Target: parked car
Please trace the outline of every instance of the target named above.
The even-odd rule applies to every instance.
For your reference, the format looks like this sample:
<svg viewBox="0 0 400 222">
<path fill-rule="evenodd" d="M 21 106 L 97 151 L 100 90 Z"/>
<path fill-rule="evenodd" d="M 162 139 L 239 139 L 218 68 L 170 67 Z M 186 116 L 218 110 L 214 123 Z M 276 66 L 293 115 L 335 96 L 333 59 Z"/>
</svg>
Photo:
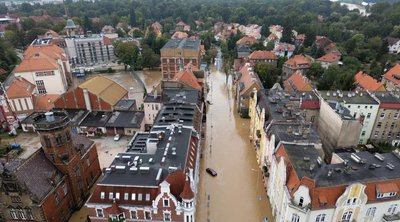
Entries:
<svg viewBox="0 0 400 222">
<path fill-rule="evenodd" d="M 121 137 L 121 135 L 120 134 L 116 134 L 114 137 L 114 141 L 119 141 Z"/>
<path fill-rule="evenodd" d="M 213 169 L 211 168 L 207 168 L 206 171 L 208 173 L 212 176 L 214 177 L 217 176 L 217 172 Z"/>
</svg>

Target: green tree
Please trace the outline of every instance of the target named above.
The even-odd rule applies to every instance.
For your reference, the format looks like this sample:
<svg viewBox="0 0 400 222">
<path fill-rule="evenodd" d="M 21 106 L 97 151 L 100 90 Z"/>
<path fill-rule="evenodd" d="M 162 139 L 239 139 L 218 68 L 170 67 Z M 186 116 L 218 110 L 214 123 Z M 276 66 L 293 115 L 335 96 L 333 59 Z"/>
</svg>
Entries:
<svg viewBox="0 0 400 222">
<path fill-rule="evenodd" d="M 309 70 L 306 74 L 306 75 L 309 79 L 314 80 L 319 79 L 323 74 L 325 70 L 321 65 L 319 62 L 317 62 L 312 64 Z"/>
<path fill-rule="evenodd" d="M 160 56 L 157 54 L 150 48 L 146 45 L 144 45 L 142 51 L 142 66 L 145 68 L 150 68 L 159 67 L 160 65 Z"/>
<path fill-rule="evenodd" d="M 129 22 L 132 27 L 135 27 L 136 25 L 136 15 L 135 8 L 133 7 L 130 8 L 129 17 Z"/>
<path fill-rule="evenodd" d="M 21 24 L 23 30 L 28 31 L 35 27 L 36 26 L 36 22 L 33 19 L 29 18 L 24 18 L 26 19 L 22 19 Z"/>
<path fill-rule="evenodd" d="M 263 62 L 259 62 L 261 63 L 257 63 L 254 67 L 254 72 L 257 73 L 260 79 L 260 80 L 265 88 L 271 88 L 278 80 L 279 72 L 277 68 L 273 65 L 269 63 Z"/>
<path fill-rule="evenodd" d="M 270 51 L 274 49 L 275 45 L 276 44 L 272 41 L 270 41 L 267 43 L 266 50 Z"/>
<path fill-rule="evenodd" d="M 131 42 L 116 42 L 115 45 L 115 53 L 119 61 L 124 64 L 125 68 L 126 71 L 128 66 L 128 65 L 132 67 L 133 67 L 137 59 L 138 59 L 139 51 L 138 47 Z"/>
</svg>

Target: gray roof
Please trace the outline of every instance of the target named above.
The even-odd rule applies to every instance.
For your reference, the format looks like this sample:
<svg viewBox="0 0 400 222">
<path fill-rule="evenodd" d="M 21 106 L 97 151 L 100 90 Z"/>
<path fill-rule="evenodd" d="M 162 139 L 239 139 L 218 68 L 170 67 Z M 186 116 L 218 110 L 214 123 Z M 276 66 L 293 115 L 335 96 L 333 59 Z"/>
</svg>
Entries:
<svg viewBox="0 0 400 222">
<path fill-rule="evenodd" d="M 200 115 L 195 105 L 185 104 L 181 103 L 183 104 L 165 104 L 160 111 L 155 121 L 155 125 L 168 125 L 172 123 L 178 123 L 182 124 L 186 126 L 191 126 L 194 124 L 194 120 L 196 116 Z"/>
<path fill-rule="evenodd" d="M 323 187 L 326 186 L 331 186 L 348 185 L 356 182 L 365 183 L 375 181 L 382 181 L 400 178 L 400 156 L 393 153 L 388 153 L 380 154 L 383 158 L 383 160 L 378 159 L 375 155 L 366 151 L 360 152 L 350 152 L 336 153 L 344 162 L 332 164 L 318 163 L 317 160 L 319 156 L 315 147 L 311 145 L 288 144 L 284 144 L 284 147 L 288 155 L 289 159 L 299 178 L 301 178 L 305 176 L 315 180 L 317 186 Z M 352 156 L 360 157 L 360 161 L 356 161 Z M 389 169 L 388 164 L 392 165 L 394 169 Z"/>
<path fill-rule="evenodd" d="M 94 127 L 105 127 L 106 124 L 112 115 L 112 113 L 111 112 L 95 111 L 91 111 L 80 124 L 79 126 Z"/>
<path fill-rule="evenodd" d="M 114 107 L 115 110 L 120 111 L 125 111 L 132 110 L 132 111 L 137 109 L 136 102 L 136 100 L 132 99 L 122 99 L 117 102 L 117 103 Z"/>
<path fill-rule="evenodd" d="M 68 19 L 66 25 L 65 29 L 66 28 L 76 28 L 76 26 L 73 20 L 72 19 Z"/>
<path fill-rule="evenodd" d="M 163 103 L 172 102 L 172 103 L 176 102 L 180 102 L 192 104 L 198 104 L 199 102 L 199 92 L 198 90 L 186 89 L 182 89 L 168 88 L 163 90 L 162 95 Z"/>
<path fill-rule="evenodd" d="M 142 122 L 144 118 L 144 112 L 138 111 L 115 111 L 110 118 L 106 124 L 106 127 L 111 127 L 130 128 L 140 128 Z"/>
<path fill-rule="evenodd" d="M 361 92 L 341 91 L 320 91 L 319 93 L 321 97 L 325 100 L 330 101 L 337 101 L 342 103 L 351 104 L 361 104 L 378 105 L 378 102 L 373 98 L 366 92 Z"/>
<path fill-rule="evenodd" d="M 201 42 L 199 39 L 195 39 L 185 38 L 183 39 L 172 39 L 167 42 L 162 48 L 161 50 L 170 49 L 178 49 L 195 50 L 199 50 L 200 48 Z"/>
<path fill-rule="evenodd" d="M 374 96 L 377 98 L 380 103 L 400 103 L 400 97 L 399 99 L 398 95 L 394 95 L 393 93 L 389 92 L 374 92 Z"/>
<path fill-rule="evenodd" d="M 289 123 L 291 124 L 283 123 L 272 123 L 267 132 L 268 138 L 271 134 L 275 135 L 275 140 L 276 144 L 280 142 L 280 141 L 291 142 L 300 142 L 320 144 L 321 142 L 320 138 L 318 134 L 314 125 L 306 125 L 298 123 Z"/>
<path fill-rule="evenodd" d="M 102 180 L 98 184 L 99 186 L 106 185 L 138 186 L 155 187 L 166 178 L 169 172 L 179 169 L 184 170 L 186 163 L 187 155 L 189 155 L 189 149 L 192 147 L 190 141 L 192 137 L 196 135 L 190 128 L 181 128 L 179 131 L 178 127 L 171 128 L 171 125 L 167 126 L 156 126 L 152 128 L 151 132 L 147 133 L 137 133 L 133 140 L 130 143 L 126 152 L 117 155 L 111 165 L 107 170 Z M 146 145 L 151 140 L 157 141 L 155 153 L 151 153 L 151 152 Z M 138 163 L 134 163 L 135 158 L 138 158 Z M 158 137 L 163 133 L 163 137 Z M 176 154 L 172 154 L 174 150 Z"/>
<path fill-rule="evenodd" d="M 18 180 L 21 184 L 25 184 L 28 190 L 37 198 L 41 201 L 53 188 L 53 183 L 58 184 L 63 176 L 63 175 L 46 157 L 44 151 L 41 149 L 35 153 L 19 167 L 15 173 Z"/>
<path fill-rule="evenodd" d="M 246 52 L 250 53 L 251 51 L 250 47 L 249 46 L 244 44 L 241 44 L 237 46 L 237 52 Z"/>
</svg>

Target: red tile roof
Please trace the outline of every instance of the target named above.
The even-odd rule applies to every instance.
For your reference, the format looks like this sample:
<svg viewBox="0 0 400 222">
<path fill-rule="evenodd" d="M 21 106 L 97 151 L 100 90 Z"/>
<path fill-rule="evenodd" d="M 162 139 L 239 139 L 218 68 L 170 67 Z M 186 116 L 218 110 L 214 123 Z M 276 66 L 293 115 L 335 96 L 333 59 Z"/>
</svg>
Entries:
<svg viewBox="0 0 400 222">
<path fill-rule="evenodd" d="M 338 62 L 340 59 L 340 55 L 339 55 L 336 53 L 329 53 L 317 59 L 317 61 L 331 63 Z"/>
<path fill-rule="evenodd" d="M 30 97 L 33 93 L 34 90 L 36 86 L 28 81 L 22 77 L 16 77 L 12 82 L 8 88 L 6 92 L 8 98 L 12 99 L 15 98 L 21 98 Z"/>
<path fill-rule="evenodd" d="M 258 77 L 254 72 L 249 70 L 249 69 L 253 69 L 247 64 L 245 64 L 240 70 L 241 76 L 239 80 L 238 80 L 243 86 L 244 87 L 240 89 L 240 95 L 243 95 L 247 93 L 250 89 L 254 88 L 258 89 L 262 88 L 262 85 Z"/>
<path fill-rule="evenodd" d="M 180 195 L 181 198 L 184 199 L 189 200 L 194 198 L 194 193 L 191 188 L 190 183 L 191 182 L 187 179 L 186 179 L 183 191 L 182 192 Z"/>
<path fill-rule="evenodd" d="M 385 193 L 398 192 L 399 190 L 399 186 L 398 188 L 397 184 L 393 183 L 389 183 L 385 184 L 380 184 L 376 185 L 377 194 L 378 193 L 383 193 L 381 194 Z"/>
<path fill-rule="evenodd" d="M 14 73 L 28 72 L 35 71 L 45 71 L 54 70 L 58 69 L 58 65 L 52 60 L 47 58 L 43 58 L 40 54 L 37 56 L 35 56 L 29 59 L 25 59 L 15 68 Z"/>
<path fill-rule="evenodd" d="M 395 66 L 383 75 L 384 78 L 392 82 L 398 86 L 400 86 L 400 64 L 398 64 Z"/>
<path fill-rule="evenodd" d="M 105 36 L 103 36 L 104 45 L 112 45 L 111 39 Z"/>
<path fill-rule="evenodd" d="M 251 53 L 248 57 L 251 60 L 263 60 L 267 59 L 272 60 L 276 60 L 279 58 L 271 51 L 265 51 L 259 50 Z"/>
<path fill-rule="evenodd" d="M 186 84 L 192 87 L 193 88 L 201 91 L 202 88 L 198 82 L 197 79 L 193 73 L 194 72 L 192 72 L 188 70 L 178 72 L 175 76 L 175 80 Z"/>
<path fill-rule="evenodd" d="M 179 31 L 175 32 L 172 36 L 171 39 L 181 39 L 188 38 L 189 35 L 185 32 Z"/>
<path fill-rule="evenodd" d="M 294 52 L 293 51 L 295 50 L 295 46 L 291 44 L 285 43 L 278 43 L 275 47 L 273 51 L 278 52 L 283 52 L 287 50 L 288 51 Z"/>
<path fill-rule="evenodd" d="M 177 170 L 168 175 L 166 179 L 164 180 L 167 181 L 170 185 L 170 191 L 175 197 L 179 197 L 180 195 L 183 191 L 184 185 L 185 185 L 186 177 L 182 170 Z"/>
<path fill-rule="evenodd" d="M 252 37 L 244 36 L 246 37 L 244 37 L 240 39 L 236 42 L 237 46 L 239 44 L 246 44 L 250 45 L 257 44 L 258 42 L 258 40 L 256 38 Z"/>
<path fill-rule="evenodd" d="M 61 48 L 56 45 L 50 45 L 31 45 L 25 50 L 24 55 L 24 59 L 27 58 L 34 56 L 36 54 L 43 54 L 53 59 L 58 59 L 67 60 L 67 59 L 65 55 L 65 51 Z"/>
<path fill-rule="evenodd" d="M 303 76 L 301 73 L 297 72 L 295 72 L 286 80 L 284 82 L 284 86 L 285 90 L 292 91 L 311 91 L 313 90 L 311 82 L 309 81 L 307 77 Z"/>
<path fill-rule="evenodd" d="M 308 58 L 302 55 L 296 55 L 294 56 L 285 62 L 286 65 L 290 65 L 293 68 L 309 68 L 311 65 L 311 60 Z M 300 67 L 301 66 L 303 67 Z"/>
<path fill-rule="evenodd" d="M 357 73 L 354 78 L 355 79 L 355 83 L 354 84 L 358 86 L 359 89 L 366 91 L 386 91 L 382 82 L 379 82 L 367 74 L 361 71 Z"/>
<path fill-rule="evenodd" d="M 39 94 L 34 96 L 34 108 L 36 112 L 45 112 L 49 111 L 54 108 L 54 102 L 62 95 L 54 94 Z"/>
<path fill-rule="evenodd" d="M 109 215 L 117 215 L 122 213 L 123 211 L 117 204 L 115 200 L 114 199 L 112 206 L 104 209 Z"/>
</svg>

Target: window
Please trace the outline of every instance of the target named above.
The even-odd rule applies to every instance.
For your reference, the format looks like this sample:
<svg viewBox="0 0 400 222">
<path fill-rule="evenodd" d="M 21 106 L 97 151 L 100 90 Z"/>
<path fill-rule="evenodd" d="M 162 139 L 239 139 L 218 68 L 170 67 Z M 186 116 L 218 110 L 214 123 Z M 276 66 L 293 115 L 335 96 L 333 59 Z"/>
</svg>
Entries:
<svg viewBox="0 0 400 222">
<path fill-rule="evenodd" d="M 124 193 L 124 200 L 128 200 L 129 198 L 129 193 Z"/>
<path fill-rule="evenodd" d="M 13 203 L 21 203 L 21 198 L 18 196 L 10 196 L 11 199 Z"/>
<path fill-rule="evenodd" d="M 117 191 L 115 197 L 118 201 L 120 198 L 120 193 L 118 192 Z"/>
<path fill-rule="evenodd" d="M 163 206 L 165 207 L 169 207 L 169 199 L 163 199 Z"/>
<path fill-rule="evenodd" d="M 130 211 L 131 215 L 131 219 L 138 219 L 137 215 L 137 211 L 135 209 L 134 211 Z"/>
<path fill-rule="evenodd" d="M 377 128 L 381 128 L 382 124 L 382 122 L 378 122 L 377 124 Z"/>
<path fill-rule="evenodd" d="M 367 113 L 367 118 L 368 120 L 371 116 L 371 113 Z"/>
<path fill-rule="evenodd" d="M 101 192 L 100 197 L 101 199 L 105 199 L 105 192 Z"/>
<path fill-rule="evenodd" d="M 51 141 L 49 137 L 47 136 L 43 136 L 44 142 L 46 147 L 49 148 L 51 147 Z"/>
<path fill-rule="evenodd" d="M 169 212 L 164 212 L 164 221 L 171 221 L 171 213 Z"/>
<path fill-rule="evenodd" d="M 150 220 L 151 220 L 151 212 L 149 211 L 145 211 L 145 219 Z"/>
<path fill-rule="evenodd" d="M 374 216 L 376 211 L 376 207 L 372 207 L 368 209 L 366 213 L 366 216 Z"/>
<path fill-rule="evenodd" d="M 303 197 L 300 197 L 299 202 L 299 206 L 302 207 L 303 207 L 304 199 Z"/>
<path fill-rule="evenodd" d="M 294 213 L 293 212 L 291 222 L 299 222 L 300 220 L 300 219 L 299 215 L 298 215 Z"/>
<path fill-rule="evenodd" d="M 59 205 L 60 201 L 60 199 L 57 191 L 54 192 L 54 197 L 57 205 Z"/>
<path fill-rule="evenodd" d="M 158 110 L 159 108 L 157 104 L 155 106 L 155 110 Z"/>
<path fill-rule="evenodd" d="M 62 136 L 59 134 L 58 134 L 55 139 L 56 141 L 56 145 L 58 146 L 62 146 L 63 144 Z"/>
<path fill-rule="evenodd" d="M 389 193 L 389 196 L 392 197 L 396 196 L 397 192 L 393 192 Z"/>
<path fill-rule="evenodd" d="M 23 209 L 18 209 L 18 212 L 19 218 L 25 220 L 26 219 L 25 212 L 24 213 Z"/>
<path fill-rule="evenodd" d="M 10 214 L 12 219 L 18 219 L 17 213 L 15 209 L 10 209 Z"/>
<path fill-rule="evenodd" d="M 357 113 L 356 111 L 353 115 L 353 118 L 356 118 L 357 114 Z"/>
<path fill-rule="evenodd" d="M 36 80 L 36 84 L 39 94 L 43 94 L 47 93 L 44 82 L 43 80 Z"/>
<path fill-rule="evenodd" d="M 380 118 L 384 118 L 385 117 L 385 113 L 383 112 L 380 114 Z"/>
<path fill-rule="evenodd" d="M 131 200 L 136 200 L 136 193 L 132 193 L 131 196 Z"/>
<path fill-rule="evenodd" d="M 374 136 L 374 137 L 378 137 L 379 131 L 375 131 Z"/>
<path fill-rule="evenodd" d="M 395 119 L 398 119 L 399 115 L 399 113 L 395 113 L 394 116 Z"/>
<path fill-rule="evenodd" d="M 365 136 L 366 131 L 362 131 L 361 136 Z"/>
<path fill-rule="evenodd" d="M 62 187 L 64 195 L 66 195 L 68 192 L 67 186 L 65 182 L 62 184 Z"/>
<path fill-rule="evenodd" d="M 351 220 L 351 218 L 353 213 L 352 211 L 348 211 L 346 212 L 342 215 L 342 217 L 341 222 L 350 222 Z"/>
<path fill-rule="evenodd" d="M 90 159 L 88 157 L 86 161 L 87 162 L 87 166 L 90 166 Z"/>
<path fill-rule="evenodd" d="M 145 201 L 150 201 L 150 194 L 146 194 L 145 199 L 147 200 Z"/>
<path fill-rule="evenodd" d="M 138 196 L 138 200 L 141 201 L 142 201 L 142 193 L 139 193 Z"/>
<path fill-rule="evenodd" d="M 104 217 L 103 210 L 104 209 L 96 209 L 97 217 Z"/>
<path fill-rule="evenodd" d="M 391 138 L 392 134 L 391 130 L 390 132 L 389 130 L 388 137 L 389 138 Z"/>
<path fill-rule="evenodd" d="M 109 199 L 112 200 L 114 198 L 113 193 L 114 192 L 110 192 L 109 195 Z"/>
<path fill-rule="evenodd" d="M 325 222 L 326 214 L 319 214 L 316 218 L 316 222 Z"/>
<path fill-rule="evenodd" d="M 399 205 L 395 204 L 392 204 L 389 208 L 387 212 L 389 215 L 392 215 L 396 213 L 397 207 Z"/>
<path fill-rule="evenodd" d="M 27 215 L 27 219 L 30 220 L 34 220 L 34 217 L 31 209 L 29 208 L 27 208 L 26 211 Z"/>
<path fill-rule="evenodd" d="M 384 194 L 383 196 L 383 193 L 378 193 L 377 196 L 377 198 L 383 198 Z"/>
</svg>

